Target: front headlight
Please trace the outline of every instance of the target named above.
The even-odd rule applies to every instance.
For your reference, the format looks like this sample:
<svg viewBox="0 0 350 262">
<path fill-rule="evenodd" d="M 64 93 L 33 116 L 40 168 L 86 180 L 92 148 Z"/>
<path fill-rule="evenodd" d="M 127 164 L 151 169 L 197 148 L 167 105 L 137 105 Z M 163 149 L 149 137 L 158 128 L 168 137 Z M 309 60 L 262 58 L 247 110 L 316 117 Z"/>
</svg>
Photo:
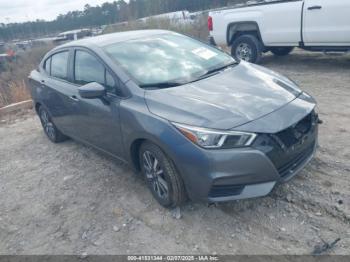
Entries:
<svg viewBox="0 0 350 262">
<path fill-rule="evenodd" d="M 196 144 L 204 148 L 211 149 L 217 149 L 219 148 L 224 149 L 242 147 L 246 147 L 252 144 L 257 134 L 244 132 L 234 131 L 223 131 L 204 128 L 190 126 L 176 123 L 172 123 L 181 133 L 191 141 Z"/>
</svg>

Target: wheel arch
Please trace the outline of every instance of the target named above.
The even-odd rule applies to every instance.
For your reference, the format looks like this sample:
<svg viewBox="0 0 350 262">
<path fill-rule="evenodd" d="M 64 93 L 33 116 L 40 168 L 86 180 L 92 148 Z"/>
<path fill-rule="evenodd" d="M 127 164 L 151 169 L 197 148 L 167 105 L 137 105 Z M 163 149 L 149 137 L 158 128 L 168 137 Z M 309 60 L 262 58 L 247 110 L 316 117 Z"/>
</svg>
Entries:
<svg viewBox="0 0 350 262">
<path fill-rule="evenodd" d="M 142 144 L 146 141 L 151 141 L 145 138 L 136 138 L 131 144 L 129 148 L 129 153 L 130 161 L 132 166 L 136 171 L 140 171 L 141 169 L 139 161 L 139 151 Z"/>
<path fill-rule="evenodd" d="M 183 180 L 184 178 L 182 173 L 179 169 L 176 163 L 176 161 L 174 161 L 174 157 L 171 151 L 167 146 L 168 145 L 164 144 L 151 136 L 145 135 L 146 136 L 141 136 L 134 138 L 127 148 L 128 148 L 129 158 L 129 162 L 132 168 L 139 172 L 141 169 L 140 165 L 139 152 L 140 149 L 142 144 L 146 142 L 149 142 L 159 147 L 168 158 L 172 161 L 174 166 L 177 170 L 182 178 Z"/>
<path fill-rule="evenodd" d="M 264 45 L 263 40 L 261 36 L 260 29 L 258 23 L 254 21 L 242 21 L 238 22 L 233 22 L 229 24 L 228 23 L 226 36 L 227 46 L 231 46 L 235 38 L 239 37 L 239 36 L 244 34 L 248 34 L 256 36 L 259 41 Z"/>
<path fill-rule="evenodd" d="M 128 149 L 130 163 L 132 166 L 136 171 L 140 171 L 139 155 L 139 151 L 142 144 L 146 142 L 149 142 L 157 146 L 174 162 L 172 157 L 170 153 L 165 146 L 158 142 L 157 143 L 157 139 L 153 139 L 151 136 L 145 135 L 134 138 L 131 142 L 127 143 L 129 144 Z"/>
<path fill-rule="evenodd" d="M 178 185 L 182 184 L 183 188 L 184 195 L 182 198 L 183 202 L 187 199 L 189 195 L 189 191 L 188 186 L 184 179 L 183 173 L 179 170 L 172 156 L 168 151 L 165 146 L 163 146 L 152 138 L 148 139 L 149 138 L 136 138 L 131 144 L 129 148 L 130 148 L 130 154 L 131 164 L 135 171 L 140 172 L 141 172 L 140 159 L 140 155 L 139 153 L 141 148 L 143 144 L 147 142 L 154 145 L 160 149 L 170 163 L 172 167 L 174 169 L 180 180 L 177 184 Z"/>
</svg>

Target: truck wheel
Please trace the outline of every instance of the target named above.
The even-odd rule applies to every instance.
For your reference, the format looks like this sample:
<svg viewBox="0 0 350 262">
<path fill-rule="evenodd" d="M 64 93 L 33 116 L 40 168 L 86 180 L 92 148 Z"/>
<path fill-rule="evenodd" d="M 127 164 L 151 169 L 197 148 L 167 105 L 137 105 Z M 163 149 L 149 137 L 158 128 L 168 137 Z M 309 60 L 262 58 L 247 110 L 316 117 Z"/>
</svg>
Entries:
<svg viewBox="0 0 350 262">
<path fill-rule="evenodd" d="M 238 61 L 242 60 L 253 63 L 257 63 L 259 62 L 262 55 L 262 44 L 255 36 L 251 35 L 242 35 L 235 39 L 232 45 L 231 51 L 231 55 Z"/>
<path fill-rule="evenodd" d="M 147 182 L 148 186 L 156 200 L 164 207 L 174 207 L 180 205 L 186 201 L 187 197 L 184 184 L 181 177 L 175 168 L 173 163 L 163 152 L 159 147 L 149 142 L 144 142 L 141 146 L 139 153 L 140 164 L 141 170 Z"/>
<path fill-rule="evenodd" d="M 289 54 L 294 48 L 295 47 L 274 47 L 269 50 L 275 55 L 278 56 L 285 56 Z"/>
</svg>

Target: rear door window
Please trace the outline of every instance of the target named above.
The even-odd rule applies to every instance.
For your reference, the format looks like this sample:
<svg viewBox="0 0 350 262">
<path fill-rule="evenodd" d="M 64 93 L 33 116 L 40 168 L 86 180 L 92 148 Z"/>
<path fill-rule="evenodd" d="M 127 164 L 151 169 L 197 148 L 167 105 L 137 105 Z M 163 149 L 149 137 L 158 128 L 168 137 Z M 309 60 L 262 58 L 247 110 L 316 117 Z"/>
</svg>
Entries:
<svg viewBox="0 0 350 262">
<path fill-rule="evenodd" d="M 51 76 L 62 79 L 67 80 L 68 76 L 67 71 L 67 67 L 69 54 L 68 51 L 64 51 L 53 55 L 51 58 Z"/>
</svg>

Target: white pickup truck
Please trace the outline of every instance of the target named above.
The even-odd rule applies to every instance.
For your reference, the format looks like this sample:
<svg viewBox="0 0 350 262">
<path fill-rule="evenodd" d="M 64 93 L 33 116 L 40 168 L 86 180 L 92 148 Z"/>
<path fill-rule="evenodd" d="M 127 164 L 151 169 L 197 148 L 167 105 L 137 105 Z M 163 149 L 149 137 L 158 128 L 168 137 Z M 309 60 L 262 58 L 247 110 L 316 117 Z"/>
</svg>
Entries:
<svg viewBox="0 0 350 262">
<path fill-rule="evenodd" d="M 289 54 L 295 46 L 312 51 L 333 51 L 346 52 L 350 51 L 350 0 L 290 0 L 288 1 L 275 1 L 248 5 L 237 7 L 214 10 L 209 13 L 208 22 L 208 28 L 210 32 L 210 43 L 222 46 L 226 45 L 231 47 L 232 56 L 239 60 L 244 60 L 255 63 L 258 63 L 262 53 L 270 51 L 277 56 L 283 56 Z"/>
</svg>

